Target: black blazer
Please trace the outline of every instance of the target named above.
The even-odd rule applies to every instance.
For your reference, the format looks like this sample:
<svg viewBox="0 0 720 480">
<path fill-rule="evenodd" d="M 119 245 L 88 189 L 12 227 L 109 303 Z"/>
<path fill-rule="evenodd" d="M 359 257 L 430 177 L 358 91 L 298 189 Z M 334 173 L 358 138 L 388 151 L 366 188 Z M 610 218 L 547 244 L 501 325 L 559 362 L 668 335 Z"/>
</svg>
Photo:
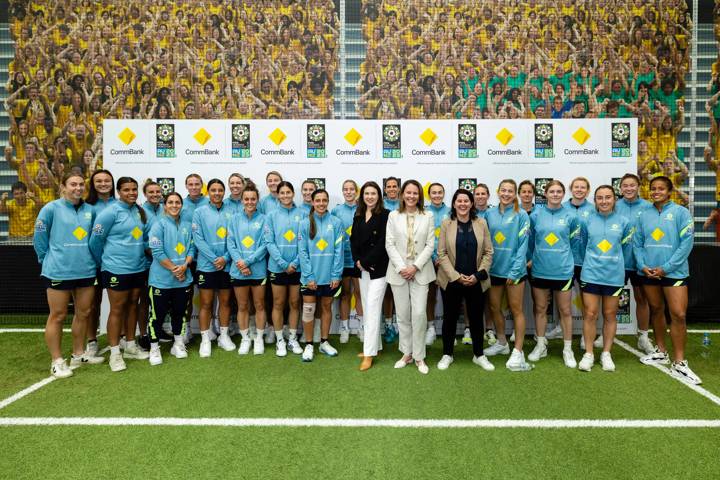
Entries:
<svg viewBox="0 0 720 480">
<path fill-rule="evenodd" d="M 383 278 L 386 274 L 389 260 L 385 246 L 386 226 L 388 220 L 389 210 L 383 209 L 382 213 L 372 216 L 367 223 L 364 217 L 356 215 L 353 220 L 352 232 L 350 237 L 352 257 L 355 262 L 359 261 L 363 268 L 369 272 L 371 279 Z"/>
</svg>

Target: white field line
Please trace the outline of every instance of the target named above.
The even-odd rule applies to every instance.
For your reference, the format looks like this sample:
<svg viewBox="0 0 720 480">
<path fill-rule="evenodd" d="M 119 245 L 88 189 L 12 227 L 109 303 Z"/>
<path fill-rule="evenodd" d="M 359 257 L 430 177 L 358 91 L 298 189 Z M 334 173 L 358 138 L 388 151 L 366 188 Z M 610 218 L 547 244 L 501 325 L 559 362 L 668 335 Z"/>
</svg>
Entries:
<svg viewBox="0 0 720 480">
<path fill-rule="evenodd" d="M 720 407 L 720 397 L 710 392 L 701 386 L 687 383 L 671 375 L 670 369 L 662 365 L 652 365 L 656 368 L 687 387 L 703 396 Z M 642 353 L 625 342 L 615 337 L 614 343 L 629 352 L 633 354 L 639 358 L 643 356 L 643 353 Z"/>
<path fill-rule="evenodd" d="M 705 333 L 716 334 L 720 333 L 720 329 L 710 329 L 706 330 L 696 329 L 689 329 L 688 328 L 687 333 L 697 333 L 701 334 Z"/>
<path fill-rule="evenodd" d="M 54 381 L 56 377 L 50 376 L 36 383 L 5 399 L 0 402 L 0 410 L 32 393 L 37 390 Z"/>
<path fill-rule="evenodd" d="M 95 417 L 16 417 L 14 418 L 0 418 L 0 426 L 125 426 L 230 427 L 284 427 L 383 428 L 488 429 L 511 429 L 516 428 L 539 429 L 556 429 L 609 428 L 613 429 L 644 428 L 720 428 L 720 420 L 671 419 L 655 420 L 625 419 L 610 420 L 588 419 L 483 419 L 473 420 L 451 419 L 444 420 L 434 419 L 363 419 L 341 418 L 171 418 Z"/>
<path fill-rule="evenodd" d="M 0 333 L 44 333 L 46 329 L 42 328 L 0 328 Z M 71 329 L 67 328 L 63 328 L 63 332 L 71 332 Z"/>
</svg>

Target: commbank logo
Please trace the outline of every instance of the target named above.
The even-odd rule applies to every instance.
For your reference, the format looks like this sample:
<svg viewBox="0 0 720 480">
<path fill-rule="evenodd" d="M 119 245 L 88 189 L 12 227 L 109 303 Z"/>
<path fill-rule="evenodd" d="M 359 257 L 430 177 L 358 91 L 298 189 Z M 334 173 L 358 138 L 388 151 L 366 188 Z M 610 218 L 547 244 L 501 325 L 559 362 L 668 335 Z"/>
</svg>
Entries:
<svg viewBox="0 0 720 480">
<path fill-rule="evenodd" d="M 129 145 L 136 138 L 136 134 L 130 129 L 126 127 L 126 128 L 122 130 L 118 136 L 118 137 L 125 145 Z"/>
<path fill-rule="evenodd" d="M 280 146 L 284 141 L 287 137 L 287 136 L 280 128 L 276 128 L 268 137 L 275 145 Z"/>
<path fill-rule="evenodd" d="M 193 136 L 194 139 L 202 146 L 204 146 L 212 137 L 204 128 L 200 128 Z"/>
</svg>

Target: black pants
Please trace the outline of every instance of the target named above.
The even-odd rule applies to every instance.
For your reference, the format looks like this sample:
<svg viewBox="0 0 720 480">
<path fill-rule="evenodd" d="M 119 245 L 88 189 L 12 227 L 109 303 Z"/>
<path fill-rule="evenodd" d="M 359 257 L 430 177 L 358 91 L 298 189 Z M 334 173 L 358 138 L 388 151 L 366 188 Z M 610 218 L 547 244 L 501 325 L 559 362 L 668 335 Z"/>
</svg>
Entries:
<svg viewBox="0 0 720 480">
<path fill-rule="evenodd" d="M 463 286 L 458 282 L 448 283 L 446 290 L 440 289 L 443 302 L 443 323 L 442 328 L 443 354 L 453 356 L 456 328 L 463 299 L 467 309 L 469 324 L 473 346 L 473 352 L 475 356 L 483 356 L 483 348 L 484 322 L 483 320 L 485 299 L 480 282 L 470 287 Z"/>
<path fill-rule="evenodd" d="M 149 287 L 150 317 L 148 324 L 148 333 L 151 343 L 155 343 L 159 341 L 159 335 L 166 316 L 170 313 L 172 329 L 174 335 L 184 335 L 186 326 L 186 309 L 188 302 L 188 298 L 192 298 L 193 285 L 186 287 L 167 289 L 161 289 L 154 287 Z"/>
</svg>

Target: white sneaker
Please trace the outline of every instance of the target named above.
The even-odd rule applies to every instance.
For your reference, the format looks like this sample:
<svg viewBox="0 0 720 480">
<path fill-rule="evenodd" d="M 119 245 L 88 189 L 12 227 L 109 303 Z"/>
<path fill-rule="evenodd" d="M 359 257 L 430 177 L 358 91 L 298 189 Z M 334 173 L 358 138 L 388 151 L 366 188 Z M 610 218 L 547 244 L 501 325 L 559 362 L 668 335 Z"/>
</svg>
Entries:
<svg viewBox="0 0 720 480">
<path fill-rule="evenodd" d="M 512 372 L 526 372 L 533 369 L 534 365 L 530 364 L 525 361 L 525 353 L 517 349 L 513 348 L 513 350 L 507 362 L 505 362 L 505 367 Z"/>
<path fill-rule="evenodd" d="M 648 365 L 666 365 L 670 363 L 669 355 L 665 352 L 661 352 L 657 346 L 655 346 L 652 352 L 640 358 L 641 363 Z"/>
<path fill-rule="evenodd" d="M 434 326 L 430 325 L 427 329 L 426 333 L 425 342 L 427 346 L 429 346 L 433 344 L 437 336 L 436 331 Z"/>
<path fill-rule="evenodd" d="M 303 353 L 303 349 L 300 345 L 296 338 L 292 337 L 288 340 L 287 346 L 292 353 L 298 355 L 302 354 Z"/>
<path fill-rule="evenodd" d="M 504 355 L 510 355 L 510 349 L 507 343 L 503 345 L 498 342 L 494 343 L 496 344 L 490 346 L 483 351 L 484 355 L 489 357 L 490 356 L 494 356 L 499 354 Z"/>
<path fill-rule="evenodd" d="M 599 335 L 595 340 L 592 345 L 596 348 L 603 348 L 604 344 L 604 339 L 603 335 Z"/>
<path fill-rule="evenodd" d="M 443 355 L 440 361 L 438 362 L 437 367 L 440 370 L 447 370 L 454 360 L 452 356 L 448 355 Z"/>
<path fill-rule="evenodd" d="M 341 344 L 345 344 L 349 342 L 350 333 L 349 329 L 345 328 L 341 328 L 340 331 L 340 336 L 339 341 Z"/>
<path fill-rule="evenodd" d="M 465 328 L 462 340 L 462 344 L 467 345 L 472 345 L 472 340 L 471 333 L 469 328 Z M 492 335 L 492 339 L 493 339 L 492 343 L 490 343 L 491 339 L 489 337 L 488 342 L 491 345 L 495 343 L 496 339 L 495 338 L 494 332 L 490 331 L 488 331 L 488 335 Z"/>
<path fill-rule="evenodd" d="M 182 342 L 174 342 L 174 343 L 170 351 L 171 355 L 172 355 L 179 359 L 183 359 L 188 357 L 188 355 L 185 344 Z"/>
<path fill-rule="evenodd" d="M 235 350 L 236 346 L 232 341 L 228 334 L 221 334 L 218 338 L 218 342 L 217 342 L 219 347 L 226 351 L 231 351 Z"/>
<path fill-rule="evenodd" d="M 485 355 L 479 356 L 481 357 L 474 356 L 472 361 L 477 365 L 478 365 L 486 371 L 494 371 L 495 369 L 494 365 L 489 361 Z"/>
<path fill-rule="evenodd" d="M 163 361 L 159 345 L 152 345 L 149 355 L 149 361 L 150 365 L 154 366 L 159 365 L 163 363 Z"/>
<path fill-rule="evenodd" d="M 269 344 L 273 344 L 276 343 L 276 336 L 274 331 L 272 327 L 268 327 L 266 328 L 265 337 L 265 343 Z"/>
<path fill-rule="evenodd" d="M 487 330 L 484 334 L 484 337 L 488 344 L 490 346 L 495 344 L 497 340 L 494 330 L 490 329 L 491 330 Z M 469 332 L 466 336 L 470 337 Z M 469 329 L 466 328 L 465 331 L 467 332 Z"/>
<path fill-rule="evenodd" d="M 121 350 L 125 350 L 126 346 L 126 342 L 127 344 L 125 337 L 121 337 L 119 341 L 119 346 Z"/>
<path fill-rule="evenodd" d="M 133 346 L 125 348 L 123 354 L 123 358 L 127 359 L 131 359 L 144 360 L 149 358 L 149 352 L 142 349 L 137 345 L 133 345 Z"/>
<path fill-rule="evenodd" d="M 603 371 L 614 372 L 615 370 L 615 365 L 612 359 L 610 352 L 602 352 L 600 358 L 601 363 Z"/>
<path fill-rule="evenodd" d="M 698 385 L 702 383 L 702 380 L 690 369 L 686 360 L 678 362 L 673 362 L 670 368 L 670 371 L 672 376 L 690 384 Z"/>
<path fill-rule="evenodd" d="M 527 359 L 532 362 L 537 362 L 541 358 L 547 357 L 547 342 L 546 338 L 538 338 L 537 343 L 534 348 L 528 356 Z"/>
<path fill-rule="evenodd" d="M 238 354 L 241 355 L 247 355 L 249 352 L 252 345 L 252 340 L 248 337 L 244 337 L 241 341 L 238 350 Z"/>
<path fill-rule="evenodd" d="M 648 354 L 653 353 L 655 348 L 651 341 L 647 335 L 640 335 L 638 339 L 637 345 L 638 349 Z"/>
<path fill-rule="evenodd" d="M 87 351 L 78 357 L 71 356 L 70 363 L 70 367 L 78 367 L 82 365 L 89 364 L 95 365 L 96 364 L 100 364 L 104 362 L 104 357 L 100 356 L 90 356 Z"/>
<path fill-rule="evenodd" d="M 546 333 L 545 338 L 550 339 L 559 339 L 563 338 L 563 332 L 561 327 L 558 323 L 551 332 Z"/>
<path fill-rule="evenodd" d="M 278 338 L 276 342 L 276 356 L 281 357 L 286 357 L 287 355 L 287 349 L 285 340 L 281 338 Z"/>
<path fill-rule="evenodd" d="M 207 358 L 211 356 L 212 347 L 211 342 L 209 339 L 203 338 L 200 345 L 199 350 L 199 354 L 201 358 Z"/>
<path fill-rule="evenodd" d="M 64 359 L 59 359 L 51 363 L 51 375 L 56 378 L 66 378 L 72 376 L 74 373 L 68 366 Z"/>
<path fill-rule="evenodd" d="M 260 355 L 264 354 L 264 345 L 262 337 L 256 337 L 256 338 L 253 343 L 253 351 L 254 355 Z"/>
<path fill-rule="evenodd" d="M 208 331 L 208 337 L 210 341 L 212 341 L 216 340 L 218 336 L 213 327 L 214 326 L 211 326 Z"/>
<path fill-rule="evenodd" d="M 312 362 L 314 357 L 314 346 L 311 344 L 307 344 L 304 349 L 302 355 L 302 361 L 305 362 Z"/>
<path fill-rule="evenodd" d="M 563 357 L 564 363 L 566 367 L 574 369 L 577 368 L 577 362 L 574 356 L 574 352 L 570 349 L 563 349 Z"/>
<path fill-rule="evenodd" d="M 427 364 L 424 360 L 419 360 L 421 361 L 416 361 L 416 366 L 418 370 L 421 374 L 426 375 L 429 373 L 429 368 Z"/>
<path fill-rule="evenodd" d="M 109 365 L 112 372 L 122 371 L 126 369 L 126 365 L 123 359 L 123 354 L 120 353 L 114 354 L 111 353 L 109 360 Z"/>
<path fill-rule="evenodd" d="M 403 356 L 402 358 L 395 362 L 394 367 L 396 369 L 400 369 L 406 367 L 408 364 L 412 362 L 412 358 L 410 357 Z"/>
<path fill-rule="evenodd" d="M 584 353 L 579 364 L 577 368 L 582 371 L 590 372 L 594 364 L 594 354 Z M 565 354 L 565 350 L 563 353 Z M 573 360 L 574 362 L 574 357 Z"/>
<path fill-rule="evenodd" d="M 328 356 L 333 357 L 338 355 L 338 351 L 327 341 L 325 341 L 320 344 L 319 349 L 320 352 Z"/>
</svg>

